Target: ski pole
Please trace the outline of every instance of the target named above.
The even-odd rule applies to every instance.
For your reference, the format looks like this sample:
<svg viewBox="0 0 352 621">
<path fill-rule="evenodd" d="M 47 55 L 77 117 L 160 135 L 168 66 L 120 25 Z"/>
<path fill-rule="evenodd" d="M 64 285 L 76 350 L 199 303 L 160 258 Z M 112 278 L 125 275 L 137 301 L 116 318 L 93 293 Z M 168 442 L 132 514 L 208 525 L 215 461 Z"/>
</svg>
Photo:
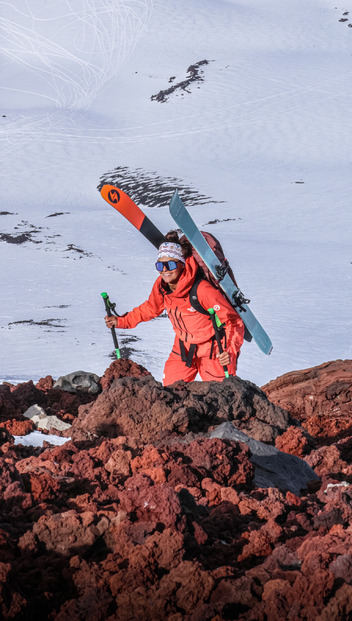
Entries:
<svg viewBox="0 0 352 621">
<path fill-rule="evenodd" d="M 219 331 L 223 326 L 223 325 L 220 320 L 215 311 L 213 308 L 209 308 L 208 311 L 211 317 L 215 334 L 216 341 L 219 349 L 219 351 L 220 355 L 224 351 L 222 345 Z M 227 379 L 230 375 L 227 366 L 223 366 L 225 376 Z"/>
<path fill-rule="evenodd" d="M 115 305 L 110 302 L 108 294 L 104 291 L 101 295 L 104 301 L 106 311 L 108 316 L 112 316 L 112 311 L 114 311 Z M 115 349 L 116 357 L 117 359 L 121 359 L 121 355 L 120 350 L 118 344 L 115 328 L 116 327 L 112 327 L 111 332 Z"/>
</svg>

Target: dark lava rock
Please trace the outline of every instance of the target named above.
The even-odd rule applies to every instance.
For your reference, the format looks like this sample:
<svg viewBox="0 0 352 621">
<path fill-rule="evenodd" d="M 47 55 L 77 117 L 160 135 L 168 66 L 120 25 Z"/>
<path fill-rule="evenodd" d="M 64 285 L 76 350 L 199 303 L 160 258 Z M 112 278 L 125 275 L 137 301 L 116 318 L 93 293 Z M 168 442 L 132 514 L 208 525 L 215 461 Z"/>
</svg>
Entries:
<svg viewBox="0 0 352 621">
<path fill-rule="evenodd" d="M 265 395 L 253 384 L 235 377 L 231 377 L 222 383 L 212 382 L 196 382 L 190 383 L 180 382 L 172 386 L 164 387 L 150 376 L 141 378 L 125 377 L 114 381 L 111 386 L 100 394 L 94 403 L 81 407 L 70 432 L 73 439 L 80 440 L 102 437 L 131 436 L 143 443 L 154 442 L 172 434 L 183 435 L 189 432 L 196 433 L 207 432 L 210 427 L 226 421 L 235 421 L 238 428 L 257 440 L 274 443 L 277 436 L 285 431 L 292 422 L 288 413 L 270 403 Z"/>
</svg>

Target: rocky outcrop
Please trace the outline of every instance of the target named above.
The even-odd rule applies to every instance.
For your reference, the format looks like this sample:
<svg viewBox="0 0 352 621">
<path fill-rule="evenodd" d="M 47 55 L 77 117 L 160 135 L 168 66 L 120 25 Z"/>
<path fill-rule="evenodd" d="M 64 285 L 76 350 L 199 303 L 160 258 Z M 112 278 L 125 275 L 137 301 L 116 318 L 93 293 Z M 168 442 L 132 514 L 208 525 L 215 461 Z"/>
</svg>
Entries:
<svg viewBox="0 0 352 621">
<path fill-rule="evenodd" d="M 172 434 L 181 436 L 190 432 L 195 433 L 207 432 L 210 428 L 226 421 L 234 421 L 237 427 L 255 439 L 264 442 L 274 443 L 276 438 L 287 429 L 292 421 L 288 413 L 270 403 L 264 393 L 253 384 L 235 377 L 229 378 L 222 383 L 210 382 L 177 383 L 171 387 L 164 387 L 150 376 L 139 378 L 131 377 L 115 379 L 108 389 L 103 391 L 94 402 L 80 408 L 71 430 L 71 437 L 76 440 L 125 435 L 131 436 L 143 443 L 160 440 Z"/>
<path fill-rule="evenodd" d="M 125 377 L 119 360 L 105 374 L 107 381 L 100 395 L 82 395 L 67 393 L 55 388 L 49 375 L 34 386 L 31 382 L 15 387 L 10 385 L 0 386 L 0 490 L 1 512 L 0 535 L 0 618 L 19 621 L 36 620 L 153 621 L 203 621 L 233 619 L 245 621 L 312 620 L 327 621 L 352 618 L 351 544 L 352 502 L 352 437 L 341 437 L 339 427 L 332 425 L 328 434 L 310 434 L 307 423 L 318 411 L 285 410 L 281 399 L 275 405 L 254 385 L 234 377 L 219 384 L 197 382 L 164 388 L 150 377 L 124 361 Z M 26 420 L 22 414 L 36 402 L 47 412 L 71 423 L 76 437 L 61 446 L 27 447 L 14 444 L 10 429 Z M 287 491 L 281 479 L 300 465 L 303 473 L 315 472 L 315 480 Z M 287 451 L 278 479 L 270 479 L 270 468 L 286 447 Z M 344 391 L 330 394 L 330 416 Z M 323 400 L 323 388 L 318 384 L 319 399 Z M 290 481 L 297 484 L 296 470 Z"/>
<path fill-rule="evenodd" d="M 294 418 L 298 419 L 309 433 L 323 444 L 352 435 L 352 360 L 336 360 L 307 370 L 288 373 L 265 385 L 261 388 L 272 402 L 288 411 Z"/>
</svg>

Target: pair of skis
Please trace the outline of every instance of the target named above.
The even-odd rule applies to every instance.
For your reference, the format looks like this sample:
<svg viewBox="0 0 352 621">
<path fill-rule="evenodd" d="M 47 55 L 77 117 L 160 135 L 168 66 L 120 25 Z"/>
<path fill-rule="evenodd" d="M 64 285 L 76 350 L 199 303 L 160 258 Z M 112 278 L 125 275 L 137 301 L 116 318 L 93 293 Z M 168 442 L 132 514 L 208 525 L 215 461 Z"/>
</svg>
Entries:
<svg viewBox="0 0 352 621">
<path fill-rule="evenodd" d="M 271 340 L 249 307 L 238 288 L 227 273 L 219 280 L 218 271 L 219 261 L 201 233 L 186 209 L 176 189 L 169 205 L 170 213 L 174 220 L 203 260 L 218 282 L 223 291 L 233 304 L 236 311 L 240 316 L 253 339 L 263 353 L 270 354 L 272 350 Z M 129 196 L 120 189 L 108 184 L 101 187 L 101 195 L 108 203 L 118 211 L 157 248 L 165 241 L 165 237 Z"/>
</svg>

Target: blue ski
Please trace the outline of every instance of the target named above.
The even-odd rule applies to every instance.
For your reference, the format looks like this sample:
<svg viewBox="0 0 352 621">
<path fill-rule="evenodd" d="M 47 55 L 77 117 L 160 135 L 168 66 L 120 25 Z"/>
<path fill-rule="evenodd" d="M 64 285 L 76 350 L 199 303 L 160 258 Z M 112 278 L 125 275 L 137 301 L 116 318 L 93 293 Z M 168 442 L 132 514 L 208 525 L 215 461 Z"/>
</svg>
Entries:
<svg viewBox="0 0 352 621">
<path fill-rule="evenodd" d="M 249 307 L 240 291 L 227 273 L 220 279 L 218 273 L 219 261 L 187 211 L 176 190 L 171 200 L 169 208 L 171 215 L 178 226 L 183 232 L 210 270 L 242 319 L 246 327 L 252 336 L 254 340 L 263 353 L 270 354 L 273 348 L 271 340 Z"/>
</svg>

